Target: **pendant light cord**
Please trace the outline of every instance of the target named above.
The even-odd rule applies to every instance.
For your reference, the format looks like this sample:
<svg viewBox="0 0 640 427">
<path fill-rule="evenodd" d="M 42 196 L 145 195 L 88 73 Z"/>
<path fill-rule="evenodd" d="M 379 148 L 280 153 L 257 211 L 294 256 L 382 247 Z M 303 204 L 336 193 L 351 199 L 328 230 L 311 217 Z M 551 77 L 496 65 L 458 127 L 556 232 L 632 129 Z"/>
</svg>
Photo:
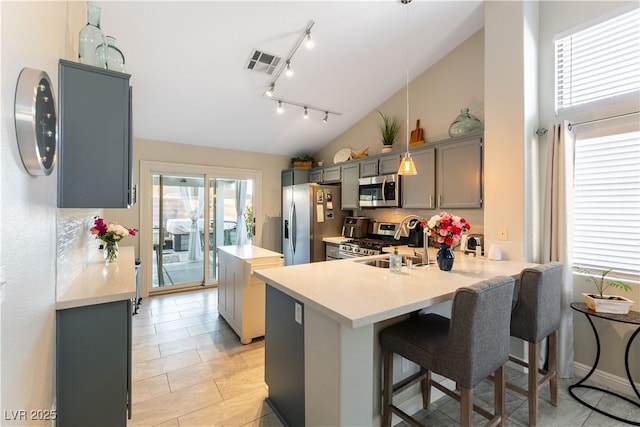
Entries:
<svg viewBox="0 0 640 427">
<path fill-rule="evenodd" d="M 409 142 L 410 138 L 409 123 L 409 67 L 409 39 L 410 41 L 409 32 L 409 4 L 411 0 L 408 0 L 406 6 L 406 41 L 405 45 L 406 75 L 406 137 L 406 141 L 407 153 L 409 153 Z"/>
</svg>

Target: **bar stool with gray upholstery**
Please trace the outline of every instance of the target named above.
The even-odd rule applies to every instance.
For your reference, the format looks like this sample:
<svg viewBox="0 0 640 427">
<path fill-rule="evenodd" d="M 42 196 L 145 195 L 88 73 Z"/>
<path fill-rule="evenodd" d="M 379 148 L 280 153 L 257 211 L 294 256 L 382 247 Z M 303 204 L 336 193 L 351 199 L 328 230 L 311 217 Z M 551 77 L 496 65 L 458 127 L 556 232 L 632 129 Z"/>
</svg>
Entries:
<svg viewBox="0 0 640 427">
<path fill-rule="evenodd" d="M 557 406 L 558 397 L 557 350 L 557 333 L 560 326 L 561 310 L 561 285 L 563 265 L 557 262 L 550 262 L 536 267 L 524 269 L 516 282 L 516 289 L 514 293 L 514 305 L 511 317 L 511 336 L 516 337 L 528 342 L 528 363 L 511 355 L 509 360 L 528 368 L 528 390 L 507 382 L 507 388 L 523 395 L 528 398 L 529 426 L 537 426 L 538 400 L 539 388 L 546 383 L 550 382 L 550 401 L 553 406 Z M 548 369 L 541 369 L 538 365 L 538 350 L 540 342 L 548 336 Z M 543 374 L 542 378 L 538 381 L 538 373 Z"/>
<path fill-rule="evenodd" d="M 383 393 L 382 426 L 391 426 L 392 412 L 411 425 L 421 426 L 419 422 L 393 404 L 392 395 L 399 392 L 421 380 L 423 405 L 426 410 L 429 406 L 431 385 L 461 402 L 461 425 L 470 427 L 474 410 L 490 420 L 489 425 L 504 425 L 505 418 L 504 383 L 505 364 L 509 355 L 509 326 L 514 285 L 513 277 L 497 277 L 472 286 L 458 289 L 454 296 L 450 319 L 434 314 L 419 314 L 383 329 L 378 336 L 382 349 L 383 371 Z M 473 388 L 491 373 L 495 373 L 494 415 L 473 404 Z M 396 384 L 392 384 L 393 372 L 393 352 L 421 366 L 420 372 Z M 432 372 L 442 375 L 456 382 L 460 389 L 460 393 L 451 390 L 430 379 Z"/>
</svg>

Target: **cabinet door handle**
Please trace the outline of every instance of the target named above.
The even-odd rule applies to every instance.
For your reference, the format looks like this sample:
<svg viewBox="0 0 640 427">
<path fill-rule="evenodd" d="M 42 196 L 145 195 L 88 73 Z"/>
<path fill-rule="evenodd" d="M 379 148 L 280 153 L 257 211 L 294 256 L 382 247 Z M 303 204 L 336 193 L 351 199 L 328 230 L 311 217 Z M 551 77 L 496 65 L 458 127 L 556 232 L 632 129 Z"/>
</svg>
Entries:
<svg viewBox="0 0 640 427">
<path fill-rule="evenodd" d="M 440 193 L 438 196 L 438 205 L 441 206 L 442 204 L 442 196 Z"/>
<path fill-rule="evenodd" d="M 429 207 L 432 208 L 433 208 L 433 195 L 430 195 L 429 200 Z"/>
</svg>

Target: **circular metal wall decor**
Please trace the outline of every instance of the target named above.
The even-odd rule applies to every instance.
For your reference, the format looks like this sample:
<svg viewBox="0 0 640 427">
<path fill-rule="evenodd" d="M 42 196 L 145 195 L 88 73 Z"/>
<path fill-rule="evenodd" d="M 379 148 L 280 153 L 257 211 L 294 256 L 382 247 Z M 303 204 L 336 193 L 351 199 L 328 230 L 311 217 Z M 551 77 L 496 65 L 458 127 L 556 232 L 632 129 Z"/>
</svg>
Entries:
<svg viewBox="0 0 640 427">
<path fill-rule="evenodd" d="M 48 74 L 44 71 L 24 67 L 19 76 L 16 89 L 14 110 L 17 142 L 22 161 L 28 173 L 32 175 L 50 175 L 55 165 L 57 142 L 57 128 L 56 105 L 53 89 Z"/>
</svg>

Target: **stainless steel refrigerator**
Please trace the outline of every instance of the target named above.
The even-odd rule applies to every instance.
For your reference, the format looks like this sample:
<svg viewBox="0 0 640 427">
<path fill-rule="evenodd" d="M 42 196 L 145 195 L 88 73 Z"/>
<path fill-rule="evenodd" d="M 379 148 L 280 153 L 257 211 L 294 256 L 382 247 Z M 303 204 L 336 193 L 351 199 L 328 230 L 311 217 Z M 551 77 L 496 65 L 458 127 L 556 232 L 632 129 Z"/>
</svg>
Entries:
<svg viewBox="0 0 640 427">
<path fill-rule="evenodd" d="M 283 231 L 282 250 L 284 254 L 285 265 L 291 265 L 322 261 L 325 261 L 325 245 L 322 238 L 340 236 L 344 219 L 347 213 L 341 210 L 341 187 L 312 184 L 307 183 L 282 187 L 282 211 Z"/>
</svg>

